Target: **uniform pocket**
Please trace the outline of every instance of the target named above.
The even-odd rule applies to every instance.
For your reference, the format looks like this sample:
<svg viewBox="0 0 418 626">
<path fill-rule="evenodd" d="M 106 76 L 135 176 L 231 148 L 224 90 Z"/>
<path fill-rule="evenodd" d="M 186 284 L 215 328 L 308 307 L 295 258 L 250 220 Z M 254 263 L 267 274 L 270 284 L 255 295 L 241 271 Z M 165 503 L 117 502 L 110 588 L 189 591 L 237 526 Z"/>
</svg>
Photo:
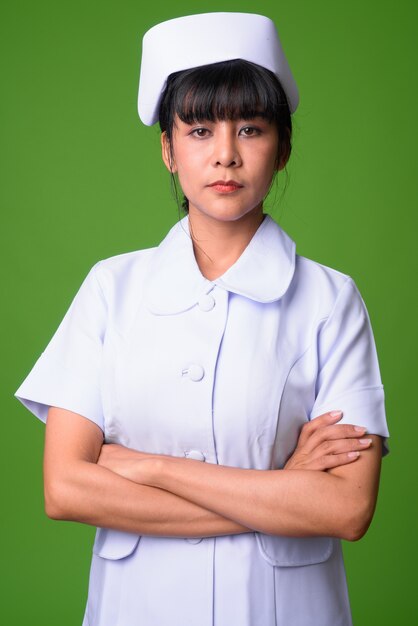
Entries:
<svg viewBox="0 0 418 626">
<path fill-rule="evenodd" d="M 332 553 L 334 545 L 334 540 L 329 537 L 290 537 L 270 535 L 256 532 L 257 543 L 261 554 L 272 566 L 288 567 L 303 566 L 324 562 L 329 559 Z"/>
<path fill-rule="evenodd" d="M 106 528 L 97 527 L 96 534 L 93 546 L 93 553 L 105 559 L 115 560 L 123 558 L 131 554 L 136 547 L 141 537 L 141 535 L 133 533 Z"/>
</svg>

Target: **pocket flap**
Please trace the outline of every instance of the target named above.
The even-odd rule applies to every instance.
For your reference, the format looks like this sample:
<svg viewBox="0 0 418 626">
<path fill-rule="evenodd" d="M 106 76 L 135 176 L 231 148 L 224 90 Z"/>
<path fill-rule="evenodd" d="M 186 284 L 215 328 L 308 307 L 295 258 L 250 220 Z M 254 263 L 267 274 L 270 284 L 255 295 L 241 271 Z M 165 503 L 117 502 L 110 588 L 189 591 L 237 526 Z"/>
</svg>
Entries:
<svg viewBox="0 0 418 626">
<path fill-rule="evenodd" d="M 133 552 L 137 545 L 141 535 L 133 533 L 107 528 L 97 527 L 96 534 L 93 546 L 93 553 L 103 558 L 114 560 L 122 558 L 129 555 Z"/>
<path fill-rule="evenodd" d="M 284 567 L 301 566 L 309 565 L 326 561 L 330 556 L 332 552 L 334 544 L 334 539 L 329 537 L 290 537 L 270 535 L 256 532 L 258 546 L 262 555 L 271 565 Z"/>
</svg>

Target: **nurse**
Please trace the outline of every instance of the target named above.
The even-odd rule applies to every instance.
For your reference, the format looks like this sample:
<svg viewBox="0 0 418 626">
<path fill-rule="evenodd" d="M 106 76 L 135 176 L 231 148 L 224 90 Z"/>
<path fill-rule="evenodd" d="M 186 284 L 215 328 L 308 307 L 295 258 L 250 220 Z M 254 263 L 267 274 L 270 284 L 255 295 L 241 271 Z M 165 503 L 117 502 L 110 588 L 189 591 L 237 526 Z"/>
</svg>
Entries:
<svg viewBox="0 0 418 626">
<path fill-rule="evenodd" d="M 144 36 L 138 106 L 140 118 L 147 125 L 160 124 L 163 162 L 183 193 L 183 215 L 158 246 L 102 260 L 91 269 L 58 329 L 15 396 L 46 425 L 44 472 L 46 514 L 53 519 L 77 521 L 97 526 L 83 626 L 350 626 L 351 618 L 340 539 L 357 540 L 368 530 L 376 503 L 382 453 L 387 453 L 384 395 L 373 334 L 366 306 L 352 277 L 297 254 L 294 242 L 263 209 L 263 201 L 274 179 L 284 168 L 291 154 L 292 115 L 298 106 L 298 91 L 272 20 L 264 16 L 242 13 L 211 13 L 168 20 L 150 29 Z"/>
</svg>

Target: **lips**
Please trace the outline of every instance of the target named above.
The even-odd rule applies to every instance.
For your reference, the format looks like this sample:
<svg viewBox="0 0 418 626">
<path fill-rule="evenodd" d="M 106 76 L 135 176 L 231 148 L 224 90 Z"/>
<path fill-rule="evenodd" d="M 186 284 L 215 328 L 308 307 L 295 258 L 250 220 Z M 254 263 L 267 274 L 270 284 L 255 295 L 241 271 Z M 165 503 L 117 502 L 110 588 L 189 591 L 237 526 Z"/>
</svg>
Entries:
<svg viewBox="0 0 418 626">
<path fill-rule="evenodd" d="M 243 187 L 243 185 L 236 181 L 232 180 L 225 181 L 223 180 L 219 180 L 212 183 L 209 186 L 213 188 L 217 191 L 224 192 L 231 192 Z"/>
</svg>

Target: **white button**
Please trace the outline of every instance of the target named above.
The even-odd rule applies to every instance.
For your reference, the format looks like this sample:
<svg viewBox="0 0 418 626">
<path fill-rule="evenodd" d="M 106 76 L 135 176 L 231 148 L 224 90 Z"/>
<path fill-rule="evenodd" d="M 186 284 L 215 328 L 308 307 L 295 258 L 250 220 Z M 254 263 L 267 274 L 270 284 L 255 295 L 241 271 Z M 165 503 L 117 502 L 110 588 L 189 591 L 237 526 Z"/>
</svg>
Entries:
<svg viewBox="0 0 418 626">
<path fill-rule="evenodd" d="M 199 298 L 198 304 L 200 309 L 203 311 L 207 312 L 213 309 L 215 305 L 215 300 L 213 296 L 209 294 L 205 294 Z"/>
<path fill-rule="evenodd" d="M 192 544 L 196 544 L 201 542 L 203 538 L 195 537 L 197 538 L 185 538 L 186 541 Z"/>
<path fill-rule="evenodd" d="M 185 453 L 185 454 L 187 458 L 189 458 L 200 461 L 205 461 L 205 456 L 201 451 L 197 450 L 191 450 Z"/>
<path fill-rule="evenodd" d="M 192 364 L 188 369 L 188 375 L 191 380 L 196 382 L 201 380 L 204 376 L 204 369 L 201 365 L 197 364 Z"/>
</svg>

